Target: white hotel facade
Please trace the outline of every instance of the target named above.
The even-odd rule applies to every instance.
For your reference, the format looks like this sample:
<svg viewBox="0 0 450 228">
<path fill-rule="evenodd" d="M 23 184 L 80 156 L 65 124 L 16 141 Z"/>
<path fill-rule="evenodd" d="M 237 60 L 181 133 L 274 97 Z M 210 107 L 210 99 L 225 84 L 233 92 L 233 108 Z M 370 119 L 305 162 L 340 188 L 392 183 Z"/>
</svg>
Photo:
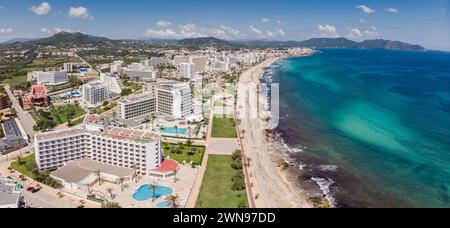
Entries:
<svg viewBox="0 0 450 228">
<path fill-rule="evenodd" d="M 143 93 L 145 94 L 130 96 L 119 102 L 120 106 L 120 118 L 127 120 L 134 119 L 143 118 L 149 115 L 157 113 L 157 104 L 156 106 L 157 101 L 156 97 L 155 97 L 150 94 Z"/>
<path fill-rule="evenodd" d="M 49 72 L 37 71 L 32 73 L 34 78 L 37 80 L 37 84 L 54 85 L 58 85 L 63 84 L 68 82 L 68 79 L 67 72 L 62 72 L 64 71 L 58 72 Z"/>
<path fill-rule="evenodd" d="M 192 93 L 190 88 L 187 83 L 170 83 L 168 84 L 163 84 L 159 85 L 156 89 L 157 103 L 157 110 L 159 114 L 167 116 L 174 119 L 181 119 L 186 117 L 192 114 Z"/>
<path fill-rule="evenodd" d="M 109 128 L 102 125 L 89 124 L 85 124 L 81 127 L 45 133 L 40 133 L 35 136 L 35 153 L 36 163 L 40 170 L 45 170 L 62 167 L 68 162 L 87 158 L 97 162 L 113 166 L 125 168 L 132 168 L 134 165 L 138 172 L 144 175 L 151 175 L 151 171 L 159 167 L 162 163 L 162 154 L 161 137 L 154 133 L 143 132 L 120 128 Z"/>
<path fill-rule="evenodd" d="M 108 88 L 105 84 L 100 81 L 92 81 L 82 86 L 82 98 L 85 103 L 90 107 L 94 107 L 100 105 L 105 101 L 109 100 L 110 96 L 109 95 L 109 90 Z"/>
</svg>

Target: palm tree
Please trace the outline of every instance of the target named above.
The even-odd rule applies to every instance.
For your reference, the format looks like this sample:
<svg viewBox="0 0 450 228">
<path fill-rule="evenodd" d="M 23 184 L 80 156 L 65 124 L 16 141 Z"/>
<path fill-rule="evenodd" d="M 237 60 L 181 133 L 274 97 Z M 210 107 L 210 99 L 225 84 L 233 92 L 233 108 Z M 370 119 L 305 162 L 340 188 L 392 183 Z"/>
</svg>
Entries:
<svg viewBox="0 0 450 228">
<path fill-rule="evenodd" d="M 120 186 L 121 184 L 121 190 L 123 193 L 124 189 L 124 184 L 125 178 L 123 177 L 121 177 L 117 179 L 117 182 Z"/>
<path fill-rule="evenodd" d="M 86 186 L 89 194 L 92 195 L 92 193 L 90 184 L 87 184 Z"/>
<path fill-rule="evenodd" d="M 165 197 L 165 200 L 169 201 L 171 204 L 172 208 L 176 208 L 180 205 L 178 205 L 179 199 L 180 197 L 177 195 L 169 195 Z"/>
<path fill-rule="evenodd" d="M 150 186 L 152 193 L 153 198 L 152 196 L 152 201 L 153 203 L 156 199 L 156 193 L 157 185 L 155 184 L 151 184 Z"/>
<path fill-rule="evenodd" d="M 137 173 L 137 168 L 135 164 L 132 164 L 131 168 L 132 168 L 134 172 L 132 180 L 133 178 L 136 182 L 137 184 L 138 180 Z"/>
<path fill-rule="evenodd" d="M 178 126 L 176 125 L 174 126 L 176 133 L 176 137 L 178 137 Z"/>
<path fill-rule="evenodd" d="M 98 170 L 96 171 L 95 172 L 95 173 L 98 179 L 99 186 L 101 186 L 101 182 L 102 180 L 101 176 L 101 172 L 102 171 Z"/>
<path fill-rule="evenodd" d="M 188 147 L 188 151 L 190 151 L 190 148 L 193 143 L 191 139 L 189 137 L 187 141 L 186 140 L 186 144 Z"/>
<path fill-rule="evenodd" d="M 113 188 L 110 187 L 105 190 L 109 193 L 112 200 L 114 199 L 113 190 L 114 192 Z"/>
</svg>

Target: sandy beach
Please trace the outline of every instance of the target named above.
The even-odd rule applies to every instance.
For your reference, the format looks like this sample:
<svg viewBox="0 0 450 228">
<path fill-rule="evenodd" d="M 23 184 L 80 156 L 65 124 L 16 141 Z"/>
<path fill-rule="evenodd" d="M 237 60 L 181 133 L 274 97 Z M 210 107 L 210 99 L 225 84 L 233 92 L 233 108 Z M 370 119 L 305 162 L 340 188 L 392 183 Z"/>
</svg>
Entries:
<svg viewBox="0 0 450 228">
<path fill-rule="evenodd" d="M 260 111 L 254 108 L 258 102 L 262 102 L 255 96 L 249 95 L 249 92 L 239 92 L 237 109 L 238 113 L 237 117 L 241 120 L 239 125 L 245 157 L 250 159 L 248 170 L 253 193 L 256 199 L 254 204 L 258 208 L 310 208 L 314 206 L 309 201 L 304 191 L 295 184 L 295 177 L 287 170 L 283 170 L 277 163 L 282 157 L 278 155 L 270 139 L 266 137 L 264 130 L 266 123 L 265 119 L 255 115 Z M 244 91 L 248 88 L 253 87 L 256 91 L 256 86 L 259 85 L 264 69 L 280 59 L 281 57 L 269 59 L 248 70 L 241 75 L 239 83 L 239 91 Z"/>
</svg>

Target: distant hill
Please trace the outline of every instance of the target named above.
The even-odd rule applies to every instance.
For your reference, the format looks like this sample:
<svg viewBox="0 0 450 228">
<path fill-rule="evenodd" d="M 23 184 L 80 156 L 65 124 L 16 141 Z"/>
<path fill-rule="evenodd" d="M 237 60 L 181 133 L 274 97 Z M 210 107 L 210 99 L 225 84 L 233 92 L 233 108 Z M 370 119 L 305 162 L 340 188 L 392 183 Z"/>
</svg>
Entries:
<svg viewBox="0 0 450 228">
<path fill-rule="evenodd" d="M 116 45 L 125 44 L 141 44 L 165 46 L 171 46 L 198 49 L 202 49 L 212 47 L 220 49 L 234 49 L 244 47 L 272 47 L 276 48 L 287 47 L 331 48 L 350 48 L 373 49 L 399 50 L 420 51 L 425 51 L 426 49 L 419 45 L 415 45 L 402 42 L 378 39 L 374 40 L 367 40 L 360 42 L 353 41 L 345 38 L 315 38 L 303 41 L 281 41 L 259 40 L 248 40 L 228 41 L 212 37 L 191 38 L 178 40 L 170 39 L 157 39 L 135 40 L 130 39 L 126 40 L 114 40 L 102 37 L 93 36 L 81 33 L 60 32 L 48 38 L 36 39 L 14 39 L 1 44 L 2 45 L 20 45 L 25 46 L 48 45 L 62 46 L 73 45 L 95 45 L 112 44 Z"/>
<path fill-rule="evenodd" d="M 234 48 L 236 46 L 230 43 L 230 42 L 213 37 L 203 37 L 201 38 L 195 38 L 183 39 L 176 42 L 177 45 L 189 48 L 205 48 L 212 47 L 222 49 Z"/>
<path fill-rule="evenodd" d="M 419 51 L 423 51 L 427 50 L 423 47 L 419 45 L 414 45 L 398 41 L 393 41 L 387 40 L 377 39 L 375 40 L 367 40 L 360 43 L 358 45 L 359 48 L 377 49 L 396 50 L 402 50 Z"/>
<path fill-rule="evenodd" d="M 57 46 L 64 45 L 77 45 L 96 44 L 100 44 L 109 42 L 113 42 L 110 39 L 102 37 L 93 36 L 81 33 L 60 32 L 50 37 L 46 38 L 38 39 L 25 42 L 25 44 L 32 45 L 53 45 Z"/>
<path fill-rule="evenodd" d="M 14 38 L 16 39 L 12 39 L 1 43 L 2 44 L 8 44 L 21 43 L 31 41 L 35 39 L 25 38 Z"/>
<path fill-rule="evenodd" d="M 234 42 L 235 44 L 248 46 L 259 47 L 298 47 L 321 48 L 350 48 L 373 49 L 399 50 L 420 51 L 425 51 L 426 49 L 419 45 L 415 45 L 404 43 L 399 41 L 381 40 L 383 39 L 371 40 L 367 40 L 360 42 L 353 41 L 345 38 L 314 38 L 300 42 L 296 41 L 263 41 L 259 40 L 251 41 L 238 41 Z"/>
</svg>

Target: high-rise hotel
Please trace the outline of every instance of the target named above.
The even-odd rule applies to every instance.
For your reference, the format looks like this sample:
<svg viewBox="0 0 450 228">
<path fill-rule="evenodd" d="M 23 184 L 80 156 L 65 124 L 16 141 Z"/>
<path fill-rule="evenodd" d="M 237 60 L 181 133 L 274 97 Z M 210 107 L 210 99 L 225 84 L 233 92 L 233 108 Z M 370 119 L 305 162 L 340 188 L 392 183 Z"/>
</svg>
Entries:
<svg viewBox="0 0 450 228">
<path fill-rule="evenodd" d="M 44 133 L 40 133 L 35 136 L 35 152 L 36 162 L 40 170 L 45 170 L 62 167 L 68 162 L 87 158 L 97 162 L 113 166 L 128 168 L 134 168 L 140 173 L 144 175 L 150 175 L 151 171 L 161 166 L 162 162 L 162 158 L 161 137 L 154 133 L 133 130 L 122 128 L 114 128 L 106 126 L 98 116 L 89 116 L 81 127 L 74 128 Z"/>
</svg>

